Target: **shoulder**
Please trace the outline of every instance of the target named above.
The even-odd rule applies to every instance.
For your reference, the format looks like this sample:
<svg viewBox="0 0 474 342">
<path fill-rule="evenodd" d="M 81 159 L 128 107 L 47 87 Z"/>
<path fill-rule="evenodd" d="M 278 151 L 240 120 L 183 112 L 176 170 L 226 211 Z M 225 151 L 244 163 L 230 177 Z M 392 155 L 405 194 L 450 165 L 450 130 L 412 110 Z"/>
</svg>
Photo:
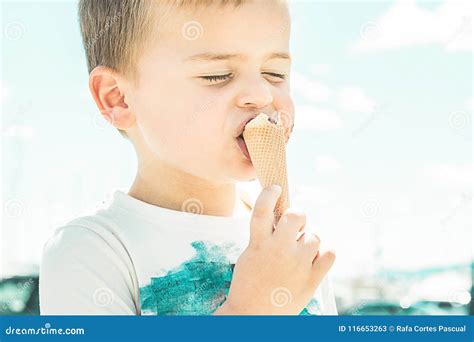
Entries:
<svg viewBox="0 0 474 342">
<path fill-rule="evenodd" d="M 124 272 L 134 276 L 133 264 L 127 249 L 120 239 L 111 221 L 95 215 L 77 218 L 63 226 L 59 227 L 44 245 L 41 264 L 42 268 L 53 267 L 65 268 L 68 263 L 69 266 L 81 263 L 83 266 L 90 265 L 96 267 L 112 264 L 114 268 L 119 268 Z"/>
<path fill-rule="evenodd" d="M 132 313 L 137 312 L 137 296 L 138 290 L 135 272 L 131 261 L 126 250 L 115 237 L 113 231 L 92 217 L 81 217 L 57 229 L 53 235 L 46 243 L 43 250 L 40 269 L 40 306 L 43 314 L 57 314 Z M 105 291 L 114 302 L 108 303 L 108 308 L 97 304 L 97 300 L 101 298 L 101 291 Z"/>
<path fill-rule="evenodd" d="M 90 249 L 92 251 L 96 250 L 99 246 L 101 249 L 108 246 L 109 248 L 113 249 L 118 239 L 116 234 L 110 224 L 96 216 L 85 216 L 73 220 L 62 226 L 56 229 L 52 236 L 49 238 L 44 247 L 43 253 L 62 253 L 77 249 L 84 250 Z"/>
</svg>

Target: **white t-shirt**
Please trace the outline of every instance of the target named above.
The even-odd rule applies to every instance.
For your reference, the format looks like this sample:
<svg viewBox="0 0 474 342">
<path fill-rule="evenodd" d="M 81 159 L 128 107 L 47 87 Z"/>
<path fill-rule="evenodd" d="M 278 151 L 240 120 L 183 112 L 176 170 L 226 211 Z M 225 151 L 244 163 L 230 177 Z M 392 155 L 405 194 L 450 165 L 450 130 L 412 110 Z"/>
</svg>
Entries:
<svg viewBox="0 0 474 342">
<path fill-rule="evenodd" d="M 57 229 L 44 248 L 40 271 L 40 304 L 41 314 L 48 315 L 210 315 L 225 301 L 231 281 L 234 264 L 249 242 L 250 212 L 242 213 L 233 217 L 224 217 L 201 215 L 166 209 L 140 201 L 121 191 L 115 191 L 111 204 L 92 215 L 78 218 Z M 301 314 L 333 315 L 337 314 L 334 297 L 329 281 L 325 278 L 306 307 Z M 286 301 L 284 292 L 275 299 Z"/>
</svg>

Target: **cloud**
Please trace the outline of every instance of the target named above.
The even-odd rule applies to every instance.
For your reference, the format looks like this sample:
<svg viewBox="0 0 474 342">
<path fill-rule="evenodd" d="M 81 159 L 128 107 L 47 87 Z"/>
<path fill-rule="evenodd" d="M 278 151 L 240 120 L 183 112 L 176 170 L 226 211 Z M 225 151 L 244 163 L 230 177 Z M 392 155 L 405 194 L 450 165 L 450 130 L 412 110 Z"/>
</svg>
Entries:
<svg viewBox="0 0 474 342">
<path fill-rule="evenodd" d="M 13 137 L 31 138 L 34 134 L 34 129 L 32 126 L 26 125 L 6 125 L 2 130 L 2 136 Z"/>
<path fill-rule="evenodd" d="M 314 103 L 328 102 L 333 106 L 337 106 L 344 111 L 366 113 L 372 113 L 376 110 L 378 103 L 364 92 L 361 88 L 353 86 L 343 87 L 334 92 L 338 95 L 329 100 L 333 92 L 330 88 L 323 84 L 297 72 L 292 75 L 292 89 L 302 95 L 307 102 Z M 295 127 L 299 130 L 309 130 L 328 131 L 337 130 L 343 127 L 343 121 L 334 111 L 311 104 L 296 105 L 296 110 Z M 313 65 L 313 69 L 322 69 L 327 68 L 317 65 Z"/>
<path fill-rule="evenodd" d="M 343 126 L 343 122 L 336 113 L 330 110 L 320 108 L 310 105 L 296 105 L 295 112 L 295 130 L 326 131 L 331 131 L 341 129 Z"/>
<path fill-rule="evenodd" d="M 472 51 L 472 16 L 473 4 L 472 0 L 463 0 L 459 1 L 451 0 L 444 2 L 434 9 L 426 9 L 418 6 L 415 0 L 398 0 L 390 9 L 376 20 L 367 22 L 361 26 L 359 40 L 349 46 L 350 51 L 368 51 L 392 49 L 432 44 L 440 44 L 447 52 Z"/>
<path fill-rule="evenodd" d="M 297 92 L 302 95 L 306 99 L 314 103 L 324 102 L 328 100 L 332 92 L 327 86 L 317 81 L 311 79 L 298 72 L 293 72 L 291 76 L 291 84 L 292 90 Z"/>
<path fill-rule="evenodd" d="M 331 71 L 331 65 L 329 64 L 313 64 L 309 65 L 309 67 L 310 72 L 315 76 L 319 76 L 327 73 Z"/>
<path fill-rule="evenodd" d="M 377 105 L 376 101 L 369 97 L 361 88 L 355 87 L 344 87 L 339 91 L 338 100 L 340 108 L 347 111 L 354 112 L 370 113 L 374 111 Z"/>
<path fill-rule="evenodd" d="M 419 178 L 428 182 L 432 185 L 444 187 L 446 186 L 451 187 L 457 187 L 470 188 L 472 185 L 473 168 L 471 163 L 439 163 L 424 166 L 419 171 Z"/>
</svg>

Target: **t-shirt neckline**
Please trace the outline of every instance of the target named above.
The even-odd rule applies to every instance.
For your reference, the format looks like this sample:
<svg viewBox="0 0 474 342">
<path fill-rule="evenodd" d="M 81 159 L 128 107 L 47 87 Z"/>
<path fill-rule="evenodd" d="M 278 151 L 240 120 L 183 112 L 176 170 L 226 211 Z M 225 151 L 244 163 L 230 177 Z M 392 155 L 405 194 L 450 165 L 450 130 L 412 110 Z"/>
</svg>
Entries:
<svg viewBox="0 0 474 342">
<path fill-rule="evenodd" d="M 116 190 L 113 195 L 111 206 L 111 208 L 116 207 L 126 210 L 154 222 L 158 222 L 158 220 L 168 219 L 186 221 L 197 223 L 222 224 L 233 224 L 237 222 L 246 221 L 250 220 L 250 212 L 244 213 L 239 212 L 234 216 L 217 216 L 200 214 L 191 212 L 181 211 L 165 208 L 150 204 L 133 197 L 121 190 Z"/>
</svg>

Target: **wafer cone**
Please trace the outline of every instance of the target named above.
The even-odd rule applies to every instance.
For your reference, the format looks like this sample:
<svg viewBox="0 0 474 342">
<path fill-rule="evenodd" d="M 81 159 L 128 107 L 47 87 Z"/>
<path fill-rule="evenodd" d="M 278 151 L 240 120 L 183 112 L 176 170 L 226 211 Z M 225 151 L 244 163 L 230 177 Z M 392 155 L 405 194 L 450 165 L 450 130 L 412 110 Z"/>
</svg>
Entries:
<svg viewBox="0 0 474 342">
<path fill-rule="evenodd" d="M 288 181 L 286 159 L 286 130 L 279 119 L 274 123 L 271 122 L 266 114 L 261 113 L 254 119 L 248 123 L 244 130 L 243 135 L 251 160 L 262 188 L 276 184 L 281 186 L 282 192 L 274 209 L 275 223 L 277 223 L 285 210 L 289 207 Z"/>
</svg>

